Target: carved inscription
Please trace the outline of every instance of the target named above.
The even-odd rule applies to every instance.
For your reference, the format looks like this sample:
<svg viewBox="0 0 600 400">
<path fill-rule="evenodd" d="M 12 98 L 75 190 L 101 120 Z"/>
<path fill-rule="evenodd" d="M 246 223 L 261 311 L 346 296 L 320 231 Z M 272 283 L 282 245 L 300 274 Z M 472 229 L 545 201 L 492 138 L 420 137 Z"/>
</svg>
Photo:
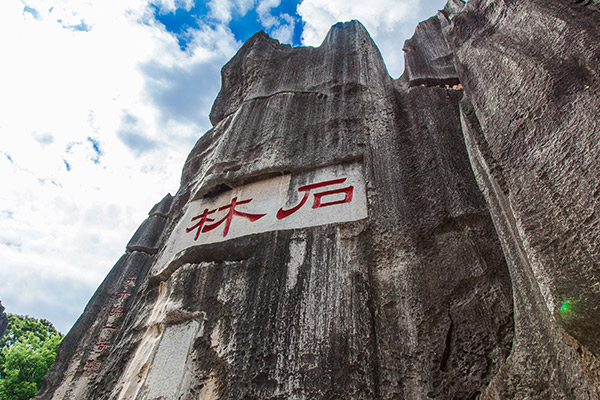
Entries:
<svg viewBox="0 0 600 400">
<path fill-rule="evenodd" d="M 367 217 L 367 205 L 365 183 L 360 162 L 331 166 L 295 174 L 288 174 L 241 186 L 219 195 L 206 197 L 190 202 L 184 215 L 173 232 L 154 273 L 160 273 L 160 269 L 176 258 L 178 253 L 189 247 L 218 242 L 257 233 L 276 230 L 295 229 L 360 220 Z"/>
<path fill-rule="evenodd" d="M 190 220 L 193 222 L 198 219 L 200 219 L 200 221 L 190 228 L 186 228 L 186 232 L 190 232 L 196 229 L 196 234 L 194 240 L 197 240 L 201 232 L 205 233 L 217 228 L 225 221 L 225 225 L 223 233 L 223 237 L 226 237 L 232 222 L 233 216 L 237 216 L 244 217 L 253 222 L 265 216 L 267 214 L 251 214 L 242 212 L 237 210 L 235 206 L 250 203 L 253 199 L 238 201 L 235 196 L 228 205 L 211 210 L 205 209 L 202 214 L 194 217 Z M 207 217 L 208 215 L 222 210 L 228 210 L 227 214 L 220 220 L 213 224 L 204 224 L 207 222 L 212 222 L 215 220 Z"/>
<path fill-rule="evenodd" d="M 112 345 L 111 340 L 114 332 L 118 330 L 117 323 L 118 318 L 124 314 L 124 303 L 127 298 L 133 294 L 127 290 L 135 285 L 136 277 L 128 277 L 121 286 L 119 291 L 114 297 L 115 299 L 111 306 L 106 324 L 102 328 L 95 344 L 93 348 L 93 352 L 86 362 L 83 369 L 85 373 L 95 375 L 100 372 L 101 362 L 98 358 L 103 353 L 109 353 Z"/>
<path fill-rule="evenodd" d="M 192 226 L 186 228 L 186 233 L 195 232 L 194 241 L 198 240 L 201 233 L 207 233 L 218 227 L 224 222 L 223 237 L 227 237 L 234 216 L 246 218 L 250 221 L 254 222 L 267 215 L 267 212 L 260 214 L 255 214 L 239 211 L 236 207 L 239 205 L 248 204 L 253 200 L 252 198 L 240 201 L 235 196 L 229 204 L 210 210 L 206 207 L 202 213 L 191 218 Z M 316 191 L 312 194 L 314 199 L 312 206 L 313 209 L 352 202 L 354 187 L 350 185 L 346 187 L 330 190 Z M 281 220 L 288 217 L 305 205 L 313 189 L 319 189 L 338 184 L 344 183 L 347 179 L 346 177 L 338 179 L 325 181 L 302 186 L 297 189 L 299 193 L 304 193 L 303 197 L 298 204 L 288 209 L 280 208 L 276 214 L 276 219 Z M 208 216 L 227 209 L 225 216 L 216 222 L 214 218 Z M 331 199 L 332 196 L 339 197 L 340 193 L 343 198 L 335 198 Z M 322 198 L 326 198 L 325 202 Z"/>
<path fill-rule="evenodd" d="M 352 202 L 354 186 L 349 186 L 344 188 L 314 193 L 314 200 L 312 208 L 316 208 Z M 303 186 L 298 188 L 298 192 L 304 192 L 304 196 L 298 205 L 285 211 L 282 207 L 277 213 L 277 219 L 283 219 L 295 212 L 305 204 L 309 197 L 311 190 L 325 187 L 337 184 L 344 183 L 348 178 L 342 178 Z M 344 198 L 340 200 L 335 200 L 324 203 L 320 200 L 324 197 L 338 194 L 340 193 L 344 193 Z"/>
</svg>

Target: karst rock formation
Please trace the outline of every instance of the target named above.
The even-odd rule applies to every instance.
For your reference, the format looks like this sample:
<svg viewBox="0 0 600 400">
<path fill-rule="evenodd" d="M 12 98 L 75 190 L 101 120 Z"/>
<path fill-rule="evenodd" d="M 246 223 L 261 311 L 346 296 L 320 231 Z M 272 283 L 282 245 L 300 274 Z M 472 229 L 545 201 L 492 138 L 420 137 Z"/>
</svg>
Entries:
<svg viewBox="0 0 600 400">
<path fill-rule="evenodd" d="M 260 32 L 253 36 L 222 69 L 222 87 L 209 116 L 214 127 L 200 138 L 184 164 L 180 190 L 153 207 L 63 343 L 37 399 L 600 399 L 600 14 L 596 3 L 547 0 L 452 0 L 435 16 L 419 24 L 413 37 L 404 44 L 406 68 L 399 80 L 390 78 L 378 49 L 363 26 L 356 21 L 334 25 L 319 48 L 289 47 Z"/>
</svg>

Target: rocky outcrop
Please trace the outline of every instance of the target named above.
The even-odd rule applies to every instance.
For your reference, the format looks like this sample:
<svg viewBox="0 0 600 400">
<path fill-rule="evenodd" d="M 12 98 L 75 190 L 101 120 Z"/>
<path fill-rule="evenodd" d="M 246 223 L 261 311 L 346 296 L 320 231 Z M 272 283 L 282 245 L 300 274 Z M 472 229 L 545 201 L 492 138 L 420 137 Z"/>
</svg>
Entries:
<svg viewBox="0 0 600 400">
<path fill-rule="evenodd" d="M 436 16 L 420 23 L 416 28 L 413 37 L 406 41 L 403 48 L 405 55 L 405 70 L 403 78 L 407 80 L 409 86 L 425 85 L 430 86 L 436 85 L 441 86 L 447 85 L 454 86 L 460 83 L 455 69 L 453 53 L 449 47 L 445 37 L 442 33 L 442 29 L 450 24 L 448 17 L 462 10 L 464 2 L 460 0 L 451 0 Z"/>
<path fill-rule="evenodd" d="M 5 308 L 3 307 L 1 301 L 0 303 L 0 338 L 2 338 L 5 331 L 8 325 L 8 318 L 5 312 Z"/>
<path fill-rule="evenodd" d="M 511 273 L 515 313 L 515 339 L 511 356 L 486 393 L 485 398 L 589 398 L 598 395 L 599 386 L 600 324 L 599 254 L 600 233 L 598 229 L 599 173 L 598 139 L 600 132 L 596 110 L 600 105 L 600 82 L 598 73 L 600 66 L 600 14 L 583 6 L 560 2 L 469 1 L 462 12 L 451 17 L 451 24 L 445 32 L 456 60 L 456 68 L 465 93 L 461 106 L 461 116 L 469 155 L 480 186 L 486 197 Z"/>
<path fill-rule="evenodd" d="M 157 242 L 162 236 L 162 232 L 148 231 L 148 219 L 166 217 L 172 198 L 168 193 L 164 199 L 153 207 L 148 218 L 138 229 L 127 247 L 127 251 L 113 267 L 87 305 L 84 311 L 59 346 L 55 363 L 44 379 L 44 383 L 37 396 L 41 398 L 82 399 L 87 398 L 110 398 L 109 394 L 114 382 L 121 374 L 128 360 L 128 355 L 137 348 L 139 332 L 132 329 L 135 318 L 147 309 L 142 298 L 143 294 L 140 289 L 148 279 L 148 271 L 155 257 Z M 144 243 L 143 246 L 132 247 L 131 243 Z"/>
<path fill-rule="evenodd" d="M 159 249 L 160 239 L 166 223 L 172 199 L 171 195 L 167 194 L 163 200 L 155 205 L 149 213 L 149 217 L 145 220 L 135 233 L 130 241 L 127 245 L 127 251 L 130 252 L 138 251 L 150 254 L 156 254 Z"/>
<path fill-rule="evenodd" d="M 422 23 L 405 46 L 407 70 L 399 80 L 390 79 L 378 50 L 362 25 L 356 21 L 334 25 L 320 48 L 290 48 L 260 32 L 247 41 L 222 71 L 222 88 L 211 112 L 212 129 L 199 139 L 184 165 L 180 190 L 155 206 L 127 246 L 128 252 L 115 266 L 59 349 L 57 360 L 37 398 L 42 399 L 333 399 L 598 398 L 598 332 L 597 169 L 598 44 L 596 11 L 579 3 L 453 0 L 433 18 Z"/>
</svg>

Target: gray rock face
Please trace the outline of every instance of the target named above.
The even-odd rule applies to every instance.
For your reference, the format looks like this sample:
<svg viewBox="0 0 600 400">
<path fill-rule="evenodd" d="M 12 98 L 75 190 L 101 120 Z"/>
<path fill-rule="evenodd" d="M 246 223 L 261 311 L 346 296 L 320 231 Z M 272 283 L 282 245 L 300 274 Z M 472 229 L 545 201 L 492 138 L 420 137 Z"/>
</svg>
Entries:
<svg viewBox="0 0 600 400">
<path fill-rule="evenodd" d="M 438 15 L 431 18 L 419 24 L 416 29 L 413 37 L 405 42 L 403 49 L 405 53 L 405 76 L 408 80 L 410 86 L 424 85 L 429 86 L 438 85 L 442 86 L 446 84 L 451 85 L 457 85 L 459 81 L 454 64 L 454 56 L 447 44 L 446 39 L 442 33 L 442 27 L 449 24 L 446 15 L 439 11 Z M 445 12 L 450 15 L 450 8 Z"/>
<path fill-rule="evenodd" d="M 5 312 L 4 313 L 5 309 L 2 305 L 1 300 L 0 303 L 0 338 L 2 338 L 5 331 L 8 325 L 8 318 Z"/>
<path fill-rule="evenodd" d="M 150 210 L 149 215 L 150 217 L 155 216 L 160 216 L 166 218 L 168 217 L 172 202 L 174 198 L 168 193 L 165 197 Z"/>
<path fill-rule="evenodd" d="M 559 2 L 528 1 L 524 2 L 496 2 L 470 1 L 461 13 L 454 15 L 446 33 L 455 56 L 458 74 L 465 91 L 461 109 L 465 138 L 475 174 L 488 202 L 511 271 L 515 312 L 515 340 L 511 357 L 486 393 L 486 398 L 589 398 L 598 395 L 599 386 L 600 322 L 599 254 L 600 233 L 597 228 L 600 221 L 597 213 L 600 129 L 596 111 L 600 105 L 600 83 L 598 72 L 600 65 L 600 14 L 583 6 Z M 573 376 L 588 376 L 589 380 L 574 380 Z M 522 381 L 515 385 L 516 376 Z"/>
<path fill-rule="evenodd" d="M 170 206 L 172 202 L 172 196 L 168 193 L 163 199 L 153 207 L 149 213 L 149 216 L 136 231 L 127 246 L 127 252 L 140 251 L 149 254 L 156 254 L 159 248 L 160 239 L 166 223 Z"/>
<path fill-rule="evenodd" d="M 597 125 L 599 82 L 598 13 L 586 5 L 566 3 L 454 0 L 437 15 L 421 24 L 406 45 L 406 74 L 398 80 L 389 78 L 379 52 L 362 25 L 356 21 L 335 25 L 319 48 L 290 48 L 260 33 L 250 38 L 222 71 L 222 88 L 210 114 L 213 128 L 201 137 L 185 162 L 180 191 L 156 205 L 59 349 L 58 357 L 37 399 L 343 399 L 598 398 L 598 302 Z"/>
</svg>

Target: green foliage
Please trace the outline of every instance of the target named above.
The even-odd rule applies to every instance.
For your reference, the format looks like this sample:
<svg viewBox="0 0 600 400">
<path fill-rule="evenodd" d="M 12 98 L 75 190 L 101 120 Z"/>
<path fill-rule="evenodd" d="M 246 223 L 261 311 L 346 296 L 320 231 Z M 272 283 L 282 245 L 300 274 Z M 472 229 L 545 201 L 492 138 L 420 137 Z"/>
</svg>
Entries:
<svg viewBox="0 0 600 400">
<path fill-rule="evenodd" d="M 44 376 L 54 362 L 57 348 L 63 336 L 53 326 L 49 321 L 9 314 L 9 324 L 4 336 L 0 341 L 0 400 L 25 400 L 35 396 L 42 382 Z"/>
<path fill-rule="evenodd" d="M 52 334 L 59 333 L 52 324 L 52 323 L 44 319 L 39 320 L 30 317 L 10 314 L 8 314 L 8 326 L 3 338 L 0 339 L 0 349 L 7 345 L 10 346 L 16 343 L 20 337 L 25 336 L 27 332 L 32 332 L 39 338 L 42 340 L 46 340 Z"/>
</svg>

